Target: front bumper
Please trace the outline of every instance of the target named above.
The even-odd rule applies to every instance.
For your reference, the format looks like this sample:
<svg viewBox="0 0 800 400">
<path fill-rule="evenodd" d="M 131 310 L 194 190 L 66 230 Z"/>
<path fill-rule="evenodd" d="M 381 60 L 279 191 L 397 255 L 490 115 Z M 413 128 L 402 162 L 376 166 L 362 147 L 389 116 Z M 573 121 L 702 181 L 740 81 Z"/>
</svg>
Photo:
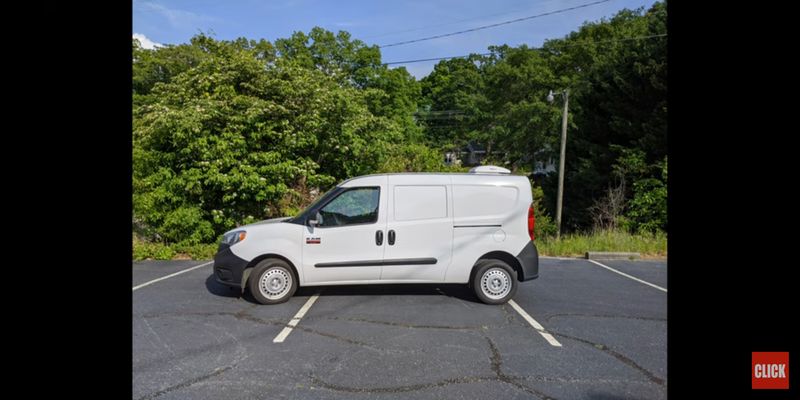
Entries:
<svg viewBox="0 0 800 400">
<path fill-rule="evenodd" d="M 538 251 L 533 241 L 529 241 L 519 254 L 516 257 L 520 264 L 522 269 L 522 276 L 520 277 L 520 281 L 526 281 L 538 278 L 539 266 L 539 262 Z"/>
<path fill-rule="evenodd" d="M 221 244 L 214 258 L 214 263 L 213 270 L 216 281 L 221 284 L 234 287 L 242 288 L 242 279 L 244 271 L 248 264 L 247 261 L 235 255 L 231 250 L 229 245 L 225 244 Z"/>
</svg>

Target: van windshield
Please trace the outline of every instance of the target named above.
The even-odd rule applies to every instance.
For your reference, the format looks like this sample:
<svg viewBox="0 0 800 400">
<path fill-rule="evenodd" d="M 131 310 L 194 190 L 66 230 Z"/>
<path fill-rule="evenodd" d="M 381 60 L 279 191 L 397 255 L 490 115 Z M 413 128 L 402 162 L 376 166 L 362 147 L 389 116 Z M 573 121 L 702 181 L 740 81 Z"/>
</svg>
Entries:
<svg viewBox="0 0 800 400">
<path fill-rule="evenodd" d="M 303 223 L 302 220 L 315 208 L 320 204 L 322 204 L 340 192 L 338 185 L 325 193 L 312 203 L 287 222 L 292 222 Z"/>
</svg>

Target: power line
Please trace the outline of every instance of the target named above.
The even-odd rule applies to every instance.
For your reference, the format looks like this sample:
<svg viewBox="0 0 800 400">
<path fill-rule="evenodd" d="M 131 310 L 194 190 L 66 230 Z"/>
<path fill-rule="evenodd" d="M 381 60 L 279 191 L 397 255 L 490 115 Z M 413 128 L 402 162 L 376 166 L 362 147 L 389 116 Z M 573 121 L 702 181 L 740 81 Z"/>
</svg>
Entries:
<svg viewBox="0 0 800 400">
<path fill-rule="evenodd" d="M 368 36 L 361 38 L 363 40 L 376 38 L 395 35 L 395 34 L 404 33 L 428 29 L 431 28 L 437 28 L 443 26 L 447 26 L 475 20 L 504 15 L 512 14 L 527 10 L 517 9 L 519 10 L 500 13 L 484 15 L 440 24 L 423 26 L 415 28 L 388 32 L 376 35 Z M 559 0 L 550 0 L 542 2 L 536 4 L 536 6 L 552 3 Z"/>
<path fill-rule="evenodd" d="M 667 37 L 669 34 L 658 34 L 654 35 L 642 36 L 618 39 L 614 39 L 601 41 L 583 42 L 564 44 L 563 47 L 572 47 L 580 45 L 593 44 L 598 44 L 627 41 L 636 40 L 640 40 L 661 37 Z M 383 65 L 389 65 L 406 64 L 430 61 L 435 61 L 468 57 L 473 55 L 484 56 L 492 55 L 494 53 L 488 52 L 490 53 L 473 53 L 466 55 L 442 57 L 401 61 L 398 61 L 383 63 Z M 543 48 L 530 48 L 527 50 L 534 50 L 536 51 L 543 50 Z"/>
<path fill-rule="evenodd" d="M 427 37 L 411 40 L 378 46 L 379 48 L 383 48 L 402 45 L 452 36 L 465 33 L 472 32 L 495 27 L 532 19 L 544 16 L 556 14 L 565 12 L 607 2 L 611 0 L 600 0 L 594 2 L 557 10 L 540 14 L 497 23 L 455 32 Z"/>
</svg>

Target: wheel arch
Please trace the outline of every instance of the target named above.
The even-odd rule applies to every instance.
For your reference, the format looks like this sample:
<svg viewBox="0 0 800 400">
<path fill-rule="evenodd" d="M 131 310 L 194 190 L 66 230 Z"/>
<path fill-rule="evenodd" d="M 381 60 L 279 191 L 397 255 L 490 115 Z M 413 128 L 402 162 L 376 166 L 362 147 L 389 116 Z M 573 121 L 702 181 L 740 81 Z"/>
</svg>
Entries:
<svg viewBox="0 0 800 400">
<path fill-rule="evenodd" d="M 474 279 L 477 268 L 481 261 L 493 259 L 500 260 L 511 266 L 517 275 L 516 279 L 521 282 L 524 278 L 524 275 L 521 264 L 517 258 L 508 252 L 502 251 L 493 251 L 485 254 L 478 258 L 473 265 L 469 278 L 468 284 L 471 286 Z"/>
<path fill-rule="evenodd" d="M 244 291 L 247 286 L 250 275 L 254 267 L 262 261 L 266 259 L 272 258 L 279 259 L 285 262 L 289 265 L 292 270 L 294 277 L 298 283 L 298 288 L 300 285 L 299 272 L 293 262 L 286 257 L 276 253 L 266 253 L 268 254 L 263 254 L 256 257 L 248 263 L 243 272 L 241 284 L 242 291 Z"/>
</svg>

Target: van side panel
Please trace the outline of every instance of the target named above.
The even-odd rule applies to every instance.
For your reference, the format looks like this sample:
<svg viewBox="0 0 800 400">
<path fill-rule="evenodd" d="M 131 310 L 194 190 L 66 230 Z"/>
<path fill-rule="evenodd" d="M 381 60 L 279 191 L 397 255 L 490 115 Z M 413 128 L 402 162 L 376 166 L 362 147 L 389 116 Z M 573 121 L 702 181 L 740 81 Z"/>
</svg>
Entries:
<svg viewBox="0 0 800 400">
<path fill-rule="evenodd" d="M 441 282 L 451 262 L 453 227 L 452 196 L 450 186 L 451 178 L 445 175 L 422 176 L 389 175 L 389 194 L 388 219 L 384 262 L 380 278 L 382 280 L 428 281 Z"/>
<path fill-rule="evenodd" d="M 517 258 L 531 241 L 527 229 L 527 213 L 532 201 L 532 197 L 530 183 L 526 177 L 505 175 L 469 176 L 453 175 L 454 228 L 453 239 L 453 261 L 445 276 L 445 283 L 467 283 L 473 266 L 482 255 L 494 251 L 503 251 Z"/>
</svg>

